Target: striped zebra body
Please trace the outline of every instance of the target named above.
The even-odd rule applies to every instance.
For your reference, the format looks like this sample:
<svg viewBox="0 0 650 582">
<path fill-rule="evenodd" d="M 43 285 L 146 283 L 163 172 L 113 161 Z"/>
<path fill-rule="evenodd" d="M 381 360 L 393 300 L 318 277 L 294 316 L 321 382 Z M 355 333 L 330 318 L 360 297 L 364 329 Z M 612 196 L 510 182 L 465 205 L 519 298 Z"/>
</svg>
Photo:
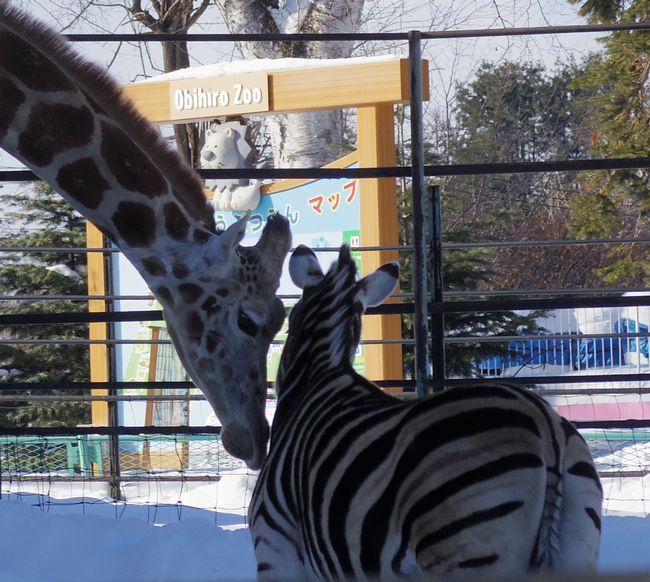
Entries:
<svg viewBox="0 0 650 582">
<path fill-rule="evenodd" d="M 305 293 L 292 312 L 277 380 L 278 406 L 272 428 L 270 454 L 257 482 L 248 513 L 260 580 L 319 579 L 427 579 L 464 580 L 473 577 L 501 579 L 536 571 L 588 572 L 595 569 L 600 533 L 600 512 L 602 492 L 589 450 L 577 431 L 542 399 L 518 387 L 503 385 L 478 385 L 448 390 L 429 398 L 407 402 L 390 397 L 355 372 L 350 364 L 360 336 L 360 317 L 367 306 L 378 304 L 392 291 L 397 277 L 396 266 L 385 267 L 356 283 L 354 264 L 346 247 L 327 275 L 320 274 L 310 250 L 298 247 L 291 260 L 293 278 Z"/>
</svg>

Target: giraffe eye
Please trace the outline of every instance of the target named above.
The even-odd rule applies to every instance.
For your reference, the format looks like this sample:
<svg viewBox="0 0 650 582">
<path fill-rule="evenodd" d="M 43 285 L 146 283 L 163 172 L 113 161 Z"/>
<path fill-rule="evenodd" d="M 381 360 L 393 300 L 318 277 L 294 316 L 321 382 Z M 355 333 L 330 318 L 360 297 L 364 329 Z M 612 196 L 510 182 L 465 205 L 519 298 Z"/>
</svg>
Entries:
<svg viewBox="0 0 650 582">
<path fill-rule="evenodd" d="M 241 331 L 248 335 L 253 337 L 257 335 L 259 328 L 258 324 L 253 321 L 250 316 L 249 317 L 241 307 L 238 313 L 238 317 L 237 324 Z"/>
</svg>

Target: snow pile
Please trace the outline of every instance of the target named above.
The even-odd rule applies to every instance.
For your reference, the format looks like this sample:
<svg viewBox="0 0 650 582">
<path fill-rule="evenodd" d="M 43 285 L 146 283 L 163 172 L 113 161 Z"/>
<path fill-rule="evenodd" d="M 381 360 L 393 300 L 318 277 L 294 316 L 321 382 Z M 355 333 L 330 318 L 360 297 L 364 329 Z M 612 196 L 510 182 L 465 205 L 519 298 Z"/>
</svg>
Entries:
<svg viewBox="0 0 650 582">
<path fill-rule="evenodd" d="M 43 496 L 29 491 L 23 483 L 19 493 L 6 494 L 7 482 L 0 505 L 0 579 L 4 582 L 46 580 L 50 582 L 173 582 L 213 580 L 227 581 L 254 580 L 256 575 L 255 560 L 245 518 L 245 507 L 250 497 L 255 476 L 248 474 L 227 475 L 217 484 L 176 483 L 126 484 L 125 489 L 128 503 L 114 503 L 102 498 L 102 488 L 95 485 L 60 485 L 41 483 L 36 488 L 48 488 Z M 650 517 L 608 516 L 604 518 L 600 565 L 601 572 L 650 572 L 650 554 L 647 550 L 650 537 Z M 66 488 L 81 497 L 64 499 L 55 497 L 54 493 L 62 495 Z M 626 493 L 639 497 L 644 491 Z"/>
</svg>

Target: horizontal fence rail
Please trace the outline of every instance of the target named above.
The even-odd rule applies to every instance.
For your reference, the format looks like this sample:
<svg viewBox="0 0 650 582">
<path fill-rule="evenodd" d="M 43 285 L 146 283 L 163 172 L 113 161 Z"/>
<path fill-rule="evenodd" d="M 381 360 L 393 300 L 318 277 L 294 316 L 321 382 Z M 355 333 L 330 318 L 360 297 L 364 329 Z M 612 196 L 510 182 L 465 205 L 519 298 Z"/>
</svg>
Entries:
<svg viewBox="0 0 650 582">
<path fill-rule="evenodd" d="M 324 42 L 331 41 L 408 40 L 409 32 L 359 33 L 269 34 L 232 33 L 218 34 L 187 34 L 143 33 L 69 34 L 65 37 L 72 42 L 162 42 L 167 41 L 206 42 L 285 41 L 296 42 L 315 41 Z M 621 22 L 617 23 L 528 27 L 514 27 L 432 31 L 419 31 L 423 40 L 443 40 L 467 38 L 480 38 L 510 36 L 529 36 L 586 33 L 597 33 L 623 31 L 650 30 L 650 22 Z"/>
<path fill-rule="evenodd" d="M 632 158 L 612 158 L 558 161 L 466 164 L 430 165 L 424 166 L 424 174 L 428 177 L 436 177 L 462 175 L 477 175 L 584 171 L 650 168 L 650 157 L 634 157 Z M 388 177 L 411 178 L 411 166 L 397 166 L 393 167 L 350 168 L 302 168 L 268 169 L 264 168 L 242 169 L 196 170 L 203 179 L 252 179 L 257 180 L 268 179 L 347 178 L 383 178 Z M 37 181 L 40 179 L 30 170 L 1 170 L 0 175 L 0 182 L 11 181 Z"/>
<path fill-rule="evenodd" d="M 39 438 L 37 457 L 55 457 L 53 450 L 92 449 L 92 461 L 79 468 L 68 460 L 66 476 L 59 466 L 44 478 L 52 480 L 83 479 L 109 481 L 113 495 L 118 499 L 120 482 L 147 478 L 149 448 L 164 442 L 180 460 L 193 439 L 219 451 L 221 426 L 117 426 L 115 410 L 118 403 L 174 401 L 179 402 L 205 401 L 204 395 L 188 393 L 196 387 L 190 382 L 48 382 L 36 383 L 0 381 L 0 406 L 9 402 L 109 402 L 113 411 L 112 426 L 38 427 L 0 427 L 0 481 L 7 462 L 24 446 L 36 446 L 23 439 Z M 414 107 L 418 92 L 412 90 L 413 144 L 412 165 L 368 168 L 307 168 L 224 170 L 198 170 L 203 179 L 251 179 L 404 178 L 414 184 L 423 178 L 559 172 L 608 171 L 650 168 L 649 157 L 599 158 L 529 162 L 425 165 L 420 137 L 421 112 Z M 488 313 L 496 311 L 570 309 L 585 307 L 650 307 L 650 296 L 612 297 L 632 289 L 496 290 L 444 291 L 441 279 L 438 289 L 425 288 L 399 294 L 400 302 L 369 309 L 368 314 L 391 314 L 430 318 L 441 337 L 445 315 L 464 313 Z M 619 333 L 578 333 L 568 336 L 564 334 L 442 337 L 433 351 L 434 371 L 425 380 L 426 390 L 470 384 L 478 386 L 503 381 L 531 388 L 542 396 L 557 397 L 640 397 L 650 394 L 650 375 L 638 370 L 627 373 L 535 376 L 522 374 L 500 378 L 444 378 L 444 358 L 437 351 L 456 344 L 597 339 L 638 341 L 648 337 L 647 332 L 633 330 Z M 181 34 L 67 35 L 73 42 L 139 42 L 342 41 L 390 40 L 409 42 L 411 61 L 421 42 L 451 39 L 650 30 L 650 22 L 615 24 L 369 34 Z M 0 296 L 2 302 L 105 300 L 112 310 L 100 313 L 21 313 L 0 315 L 0 326 L 145 322 L 164 320 L 162 310 L 113 310 L 113 302 L 148 299 L 153 296 L 109 294 L 41 297 L 36 295 Z M 650 237 L 577 240 L 443 242 L 441 229 L 432 243 L 437 252 L 479 248 L 490 249 L 541 246 L 648 244 Z M 590 436 L 599 439 L 650 441 L 650 419 L 573 421 L 582 431 L 610 431 L 611 437 Z M 111 349 L 120 344 L 169 345 L 169 340 L 124 339 L 92 340 L 24 340 L 8 338 L 0 339 L 0 345 L 14 344 L 107 345 Z M 0 256 L 11 253 L 101 253 L 108 257 L 120 251 L 112 247 L 92 248 L 52 248 L 0 247 Z M 422 393 L 421 378 L 377 379 L 379 387 L 404 389 L 403 398 L 412 398 Z M 645 476 L 650 472 L 644 467 L 602 467 L 598 469 L 602 477 Z M 203 480 L 218 479 L 212 468 L 200 475 L 193 475 L 181 464 L 178 475 L 156 474 L 156 480 Z M 21 170 L 0 170 L 0 182 L 39 180 L 31 171 Z M 422 249 L 398 245 L 386 249 L 414 255 L 414 261 L 423 262 Z M 414 339 L 362 342 L 366 344 L 397 343 L 413 347 Z M 418 68 L 412 66 L 411 88 L 418 88 Z M 137 455 L 123 445 L 137 442 L 143 446 Z M 353 251 L 374 252 L 377 247 L 352 247 Z M 506 296 L 511 298 L 470 300 L 478 296 L 489 297 Z M 147 391 L 142 394 L 120 394 L 120 390 Z M 422 223 L 414 237 L 422 243 Z M 441 272 L 440 254 L 432 266 Z M 339 250 L 334 248 L 320 248 L 317 252 Z M 429 357 L 422 349 L 417 358 Z M 418 369 L 427 371 L 420 360 Z M 424 197 L 416 202 L 422 208 Z M 521 297 L 534 294 L 546 297 Z"/>
</svg>

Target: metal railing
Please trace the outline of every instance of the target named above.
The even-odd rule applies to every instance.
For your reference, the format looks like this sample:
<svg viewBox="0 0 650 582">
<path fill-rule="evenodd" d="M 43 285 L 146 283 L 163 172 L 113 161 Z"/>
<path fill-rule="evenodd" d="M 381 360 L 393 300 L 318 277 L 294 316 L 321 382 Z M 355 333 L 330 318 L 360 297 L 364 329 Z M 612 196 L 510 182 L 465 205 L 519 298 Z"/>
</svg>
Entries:
<svg viewBox="0 0 650 582">
<path fill-rule="evenodd" d="M 445 292 L 441 257 L 446 250 L 478 247 L 631 243 L 647 245 L 650 239 L 606 239 L 559 241 L 510 241 L 475 243 L 447 243 L 443 241 L 442 215 L 439 186 L 427 187 L 427 178 L 444 176 L 608 170 L 650 167 L 650 158 L 556 160 L 544 162 L 426 165 L 424 152 L 421 67 L 423 41 L 433 39 L 596 32 L 619 30 L 650 30 L 650 23 L 628 23 L 624 24 L 475 31 L 418 32 L 381 34 L 304 35 L 69 35 L 71 40 L 78 42 L 134 40 L 144 42 L 167 40 L 208 41 L 263 41 L 399 40 L 408 42 L 411 80 L 411 165 L 397 167 L 332 169 L 314 168 L 230 170 L 199 170 L 205 179 L 326 178 L 359 178 L 396 177 L 410 179 L 413 192 L 414 246 L 390 248 L 413 256 L 414 274 L 412 292 L 401 296 L 402 302 L 371 309 L 369 313 L 414 315 L 415 374 L 413 379 L 379 379 L 378 385 L 407 387 L 419 397 L 441 388 L 470 382 L 478 384 L 495 380 L 487 378 L 448 378 L 445 372 L 445 346 L 453 342 L 492 341 L 540 341 L 540 338 L 487 338 L 465 337 L 445 338 L 444 316 L 452 313 L 565 308 L 650 306 L 650 297 L 602 297 L 621 290 L 533 290 L 537 296 L 556 293 L 556 297 L 521 298 L 520 291 L 481 292 L 483 296 L 511 295 L 511 299 L 455 300 L 475 296 L 472 292 Z M 173 433 L 178 438 L 204 434 L 206 439 L 218 440 L 218 431 L 213 427 L 120 427 L 113 416 L 113 426 L 52 429 L 33 427 L 0 429 L 4 439 L 23 439 L 29 436 L 44 439 L 89 437 L 107 450 L 102 457 L 103 466 L 116 494 L 125 468 L 120 441 L 130 435 L 142 435 L 146 438 Z M 519 375 L 508 377 L 508 381 L 529 385 L 543 382 L 542 395 L 559 396 L 572 391 L 566 388 L 553 390 L 547 386 L 599 382 L 609 386 L 585 390 L 585 395 L 620 394 L 647 395 L 643 373 L 603 374 L 595 373 L 566 377 L 559 374 L 543 376 Z M 62 390 L 109 390 L 109 396 L 82 395 L 66 397 L 89 401 L 98 399 L 112 402 L 162 399 L 160 395 L 120 395 L 115 392 L 123 388 L 145 388 L 155 390 L 192 387 L 190 382 L 102 383 L 59 382 L 38 384 L 0 383 L 0 401 L 9 399 L 4 394 L 8 392 Z M 111 323 L 162 320 L 163 314 L 158 310 L 96 313 L 21 314 L 0 314 L 0 326 L 47 324 L 87 324 L 93 322 Z M 642 429 L 650 426 L 650 420 L 619 420 L 576 422 L 581 429 Z M 109 301 L 138 299 L 142 296 L 121 296 L 110 294 L 99 296 L 59 296 L 48 298 L 29 296 L 2 296 L 0 301 L 73 300 L 101 299 Z M 112 255 L 118 251 L 112 248 L 17 248 L 0 248 L 0 253 L 71 252 L 81 253 L 100 252 Z M 603 335 L 583 334 L 580 339 L 607 338 L 623 342 L 648 337 L 645 333 L 628 331 Z M 28 181 L 38 179 L 32 172 L 25 170 L 0 171 L 0 181 Z M 6 470 L 9 457 L 2 447 L 18 445 L 28 441 L 0 441 L 0 474 Z M 187 394 L 170 397 L 179 400 L 200 400 L 203 396 Z M 101 340 L 110 346 L 128 342 L 146 343 L 141 340 Z M 91 344 L 94 340 L 53 340 L 63 345 L 75 343 Z M 637 388 L 617 388 L 614 384 L 635 381 Z M 24 397 L 46 402 L 46 395 Z M 550 341 L 558 338 L 549 336 L 541 339 Z M 20 343 L 3 339 L 0 343 Z M 427 193 L 432 205 L 427 207 Z M 88 477 L 86 467 L 81 474 Z M 594 372 L 593 366 L 584 371 Z"/>
</svg>

